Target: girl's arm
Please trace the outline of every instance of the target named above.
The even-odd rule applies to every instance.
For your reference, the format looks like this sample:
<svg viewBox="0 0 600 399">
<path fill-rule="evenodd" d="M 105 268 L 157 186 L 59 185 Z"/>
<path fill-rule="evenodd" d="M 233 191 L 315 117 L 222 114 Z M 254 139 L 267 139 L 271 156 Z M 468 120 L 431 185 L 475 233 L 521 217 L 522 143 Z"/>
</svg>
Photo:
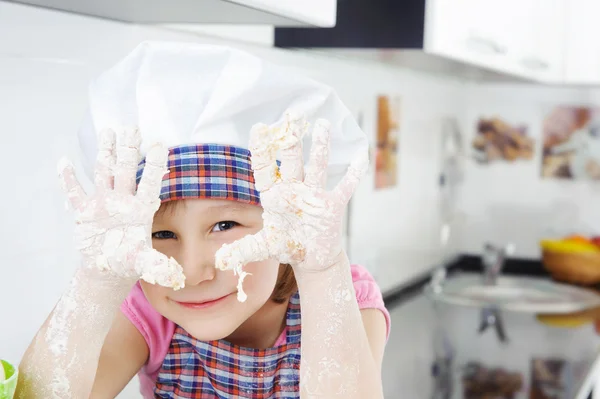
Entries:
<svg viewBox="0 0 600 399">
<path fill-rule="evenodd" d="M 119 311 L 107 336 L 100 355 L 99 363 L 90 399 L 94 399 L 115 398 L 139 371 L 146 362 L 149 355 L 149 348 L 143 336 L 127 317 L 123 313 Z"/>
<path fill-rule="evenodd" d="M 222 270 L 235 270 L 242 280 L 245 275 L 242 265 L 271 257 L 293 268 L 300 292 L 302 324 L 302 353 L 300 375 L 300 390 L 302 399 L 324 398 L 375 399 L 383 397 L 380 368 L 384 334 L 376 334 L 380 330 L 385 331 L 384 321 L 369 316 L 369 322 L 364 325 L 356 299 L 349 263 L 342 246 L 341 234 L 344 211 L 349 200 L 368 166 L 368 147 L 353 160 L 347 173 L 332 191 L 325 191 L 330 139 L 330 124 L 323 120 L 318 120 L 312 133 L 312 145 L 308 166 L 304 168 L 302 140 L 307 124 L 301 119 L 288 114 L 283 127 L 278 129 L 259 124 L 252 129 L 250 136 L 250 147 L 256 188 L 260 191 L 260 197 L 263 208 L 263 229 L 257 234 L 247 236 L 231 244 L 225 245 L 216 252 L 216 267 Z M 280 153 L 281 167 L 277 167 L 277 149 Z"/>
<path fill-rule="evenodd" d="M 365 308 L 360 311 L 362 319 L 363 326 L 367 335 L 372 355 L 378 368 L 379 372 L 381 372 L 384 355 L 384 352 L 388 337 L 389 331 L 388 322 L 380 309 L 372 308 Z"/>
<path fill-rule="evenodd" d="M 100 133 L 95 175 L 95 193 L 87 194 L 77 180 L 73 166 L 67 161 L 59 164 L 59 173 L 70 204 L 75 212 L 75 228 L 78 248 L 82 256 L 82 266 L 35 338 L 21 363 L 20 378 L 17 397 L 31 399 L 39 398 L 48 399 L 88 398 L 91 394 L 98 363 L 114 356 L 114 348 L 109 345 L 100 357 L 104 342 L 123 301 L 136 281 L 141 278 L 149 282 L 177 289 L 182 287 L 185 279 L 182 268 L 176 261 L 153 249 L 151 243 L 151 229 L 154 215 L 160 204 L 160 193 L 162 178 L 166 172 L 168 149 L 158 144 L 149 149 L 142 177 L 136 191 L 136 176 L 141 136 L 137 129 L 122 130 L 118 146 L 115 132 L 108 130 Z M 110 397 L 109 392 L 115 391 L 139 369 L 143 351 L 138 344 L 130 357 L 123 360 L 133 363 L 125 366 L 125 375 L 110 383 L 105 389 L 101 386 L 108 378 L 102 365 L 98 375 L 99 397 Z M 109 344 L 114 345 L 114 337 L 111 333 Z M 114 328 L 124 328 L 122 323 Z"/>
<path fill-rule="evenodd" d="M 324 271 L 308 273 L 295 273 L 300 293 L 302 326 L 301 369 L 300 379 L 301 399 L 321 398 L 383 398 L 381 378 L 381 365 L 386 337 L 386 324 L 383 314 L 376 310 L 374 315 L 370 314 L 364 321 L 357 303 L 348 260 L 344 253 L 337 263 Z"/>
<path fill-rule="evenodd" d="M 20 364 L 20 371 L 16 397 L 29 399 L 44 398 L 86 398 L 90 396 L 102 351 L 111 351 L 110 345 L 103 349 L 104 342 L 116 316 L 120 315 L 120 306 L 134 283 L 103 276 L 91 269 L 81 269 L 76 273 L 67 290 L 59 300 L 53 311 L 41 328 L 26 352 Z M 100 392 L 113 392 L 118 389 L 119 381 L 113 381 L 113 386 L 106 386 Z M 107 374 L 105 369 L 114 365 L 100 364 L 99 377 Z M 124 356 L 123 363 L 127 362 L 129 356 Z M 106 394 L 98 397 L 110 397 Z M 115 342 L 107 342 L 114 346 Z"/>
</svg>

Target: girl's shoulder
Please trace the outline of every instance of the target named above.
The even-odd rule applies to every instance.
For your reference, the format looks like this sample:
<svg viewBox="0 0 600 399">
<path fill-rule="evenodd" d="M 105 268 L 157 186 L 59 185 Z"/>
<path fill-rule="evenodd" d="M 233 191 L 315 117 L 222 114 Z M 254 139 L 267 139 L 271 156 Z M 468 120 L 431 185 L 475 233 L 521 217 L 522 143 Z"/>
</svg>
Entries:
<svg viewBox="0 0 600 399">
<path fill-rule="evenodd" d="M 383 303 L 382 293 L 378 285 L 373 277 L 367 269 L 363 265 L 351 264 L 351 270 L 352 278 L 356 292 L 357 300 L 362 301 L 380 301 Z"/>
<path fill-rule="evenodd" d="M 381 290 L 373 277 L 364 266 L 353 264 L 351 267 L 352 278 L 356 296 L 356 299 L 360 309 L 376 309 L 381 311 L 385 318 L 387 329 L 387 337 L 389 337 L 391 322 L 391 318 L 389 313 L 385 306 Z"/>
</svg>

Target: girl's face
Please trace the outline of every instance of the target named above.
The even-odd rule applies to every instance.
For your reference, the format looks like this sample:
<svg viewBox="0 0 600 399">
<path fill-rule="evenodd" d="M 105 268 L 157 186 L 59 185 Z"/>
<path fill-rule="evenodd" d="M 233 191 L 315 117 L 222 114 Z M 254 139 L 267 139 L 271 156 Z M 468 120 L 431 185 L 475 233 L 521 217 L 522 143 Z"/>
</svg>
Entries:
<svg viewBox="0 0 600 399">
<path fill-rule="evenodd" d="M 247 276 L 243 285 L 248 297 L 244 303 L 237 302 L 237 278 L 232 271 L 221 272 L 215 268 L 215 253 L 223 244 L 235 241 L 249 234 L 254 234 L 262 228 L 262 207 L 232 201 L 205 199 L 190 199 L 176 202 L 157 212 L 154 219 L 152 231 L 152 242 L 154 248 L 167 256 L 175 258 L 183 268 L 186 277 L 185 288 L 178 291 L 141 281 L 143 290 L 150 304 L 163 316 L 184 328 L 189 334 L 202 341 L 221 339 L 229 336 L 241 325 L 266 304 L 273 292 L 278 277 L 279 263 L 272 260 L 250 263 L 244 267 L 251 275 Z"/>
</svg>

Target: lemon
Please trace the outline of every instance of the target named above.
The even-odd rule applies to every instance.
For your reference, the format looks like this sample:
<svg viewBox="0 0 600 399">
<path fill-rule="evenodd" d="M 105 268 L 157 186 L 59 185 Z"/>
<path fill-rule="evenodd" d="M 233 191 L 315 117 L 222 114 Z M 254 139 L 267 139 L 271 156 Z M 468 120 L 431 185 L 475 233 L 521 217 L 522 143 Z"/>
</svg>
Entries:
<svg viewBox="0 0 600 399">
<path fill-rule="evenodd" d="M 6 378 L 4 368 L 2 363 L 0 361 L 0 382 L 6 381 L 5 380 Z"/>
<path fill-rule="evenodd" d="M 542 240 L 540 243 L 541 247 L 545 250 L 556 252 L 571 253 L 575 252 L 582 253 L 589 253 L 600 252 L 600 248 L 594 244 L 585 242 L 577 241 L 555 240 Z"/>
<path fill-rule="evenodd" d="M 543 315 L 541 314 L 536 316 L 537 320 L 542 323 L 549 326 L 553 327 L 568 328 L 576 328 L 592 322 L 594 321 L 591 317 L 583 315 Z"/>
</svg>

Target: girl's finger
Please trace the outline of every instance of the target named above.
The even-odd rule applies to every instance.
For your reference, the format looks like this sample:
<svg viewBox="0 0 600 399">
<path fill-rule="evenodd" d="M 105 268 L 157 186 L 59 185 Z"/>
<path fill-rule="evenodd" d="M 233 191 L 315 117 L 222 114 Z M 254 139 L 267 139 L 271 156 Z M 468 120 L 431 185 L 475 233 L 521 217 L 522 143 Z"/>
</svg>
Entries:
<svg viewBox="0 0 600 399">
<path fill-rule="evenodd" d="M 114 174 L 114 187 L 116 191 L 122 194 L 126 194 L 133 195 L 136 187 L 136 177 L 139 155 L 139 150 L 141 143 L 141 135 L 138 128 L 126 129 L 120 132 L 117 142 L 116 153 L 116 168 Z"/>
<path fill-rule="evenodd" d="M 166 166 L 168 160 L 169 150 L 161 144 L 156 144 L 150 148 L 146 156 L 145 163 L 140 182 L 138 187 L 136 196 L 144 203 L 153 203 L 159 199 L 161 191 L 163 178 L 168 171 Z"/>
<path fill-rule="evenodd" d="M 264 229 L 257 233 L 252 235 L 248 235 L 230 244 L 225 244 L 215 253 L 215 267 L 220 270 L 233 270 L 239 273 L 247 263 L 261 261 L 269 258 L 270 254 L 265 236 Z"/>
<path fill-rule="evenodd" d="M 258 124 L 253 126 L 250 133 L 249 148 L 251 152 L 251 160 L 256 189 L 260 192 L 268 191 L 275 183 L 281 179 L 281 175 L 276 160 L 276 155 L 277 149 L 273 140 L 273 133 L 266 124 Z"/>
<path fill-rule="evenodd" d="M 237 296 L 239 302 L 244 302 L 247 297 L 243 289 L 243 279 L 250 274 L 243 270 L 243 266 L 249 263 L 264 260 L 270 257 L 264 230 L 262 230 L 255 234 L 246 236 L 230 244 L 223 245 L 215 254 L 215 267 L 221 270 L 233 270 L 238 277 Z"/>
<path fill-rule="evenodd" d="M 144 247 L 140 253 L 136 256 L 136 271 L 139 275 L 141 279 L 149 283 L 159 285 L 177 290 L 185 287 L 185 277 L 182 266 L 172 257 L 169 257 L 149 247 Z"/>
<path fill-rule="evenodd" d="M 342 180 L 337 184 L 333 191 L 333 197 L 345 204 L 349 201 L 360 182 L 361 179 L 367 171 L 369 163 L 368 154 L 368 148 L 360 153 L 355 157 Z"/>
<path fill-rule="evenodd" d="M 283 128 L 284 130 L 283 134 L 293 140 L 289 140 L 294 144 L 286 148 L 284 148 L 280 151 L 281 161 L 280 171 L 282 180 L 287 181 L 295 180 L 298 181 L 302 181 L 304 177 L 304 166 L 302 140 L 306 131 L 307 125 L 304 119 L 290 114 L 286 114 L 286 119 Z"/>
<path fill-rule="evenodd" d="M 67 196 L 70 206 L 74 209 L 78 210 L 83 206 L 86 196 L 85 190 L 82 187 L 77 179 L 73 164 L 67 158 L 61 158 L 58 163 L 58 172 L 62 187 Z"/>
<path fill-rule="evenodd" d="M 115 163 L 115 154 L 116 136 L 114 131 L 109 129 L 99 132 L 98 143 L 98 151 L 95 168 L 94 177 L 94 181 L 97 191 L 101 192 L 113 189 L 113 170 Z"/>
<path fill-rule="evenodd" d="M 330 130 L 330 124 L 325 120 L 318 120 L 312 134 L 312 142 L 308 164 L 306 170 L 305 179 L 304 181 L 307 186 L 317 188 L 324 188 L 326 183 L 327 169 L 329 154 Z"/>
</svg>

